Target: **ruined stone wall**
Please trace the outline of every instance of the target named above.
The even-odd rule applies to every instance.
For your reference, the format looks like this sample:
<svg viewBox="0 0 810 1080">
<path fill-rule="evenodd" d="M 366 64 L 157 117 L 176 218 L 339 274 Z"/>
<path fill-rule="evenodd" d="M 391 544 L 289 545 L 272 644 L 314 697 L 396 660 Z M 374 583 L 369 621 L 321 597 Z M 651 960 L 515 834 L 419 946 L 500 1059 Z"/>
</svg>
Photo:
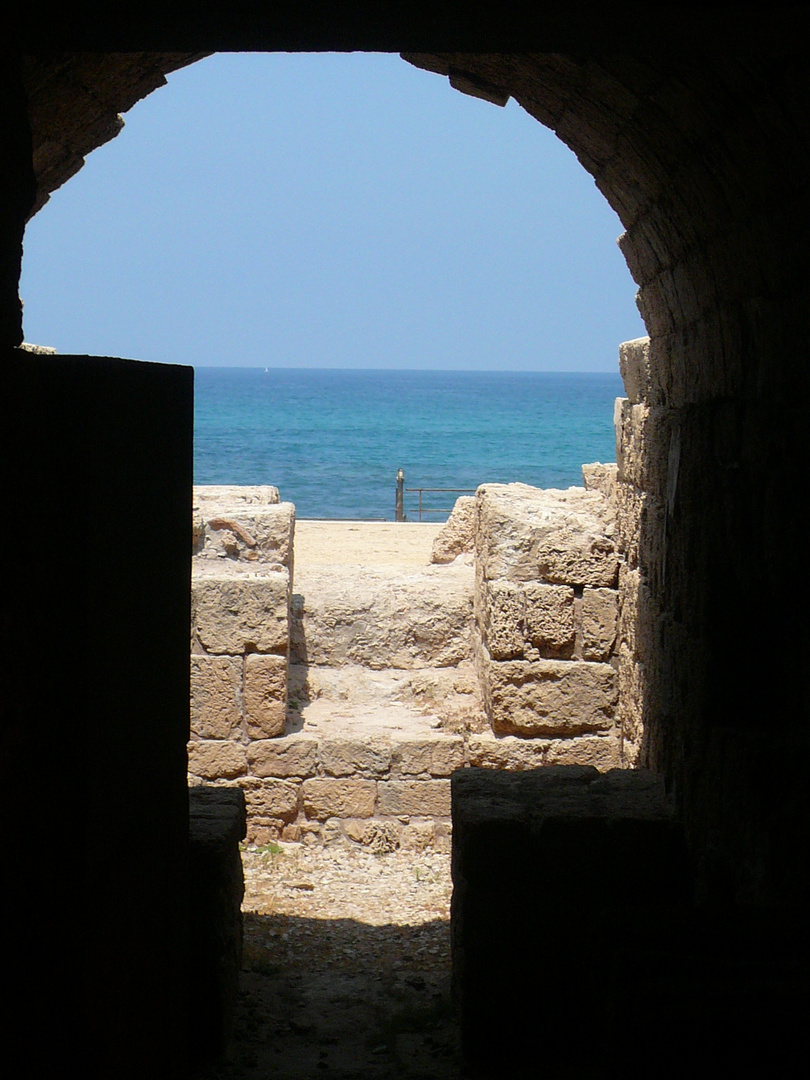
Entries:
<svg viewBox="0 0 810 1080">
<path fill-rule="evenodd" d="M 617 670 L 620 554 L 614 495 L 616 465 L 586 467 L 586 488 L 544 491 L 519 484 L 482 486 L 474 499 L 460 500 L 464 529 L 452 515 L 446 529 L 454 543 L 435 542 L 434 557 L 450 563 L 398 576 L 390 570 L 306 568 L 291 593 L 294 514 L 273 489 L 196 489 L 195 494 L 192 672 L 192 738 L 188 748 L 191 780 L 238 785 L 247 796 L 249 840 L 349 839 L 379 848 L 430 843 L 446 846 L 450 832 L 450 774 L 467 766 L 519 771 L 555 764 L 589 764 L 605 771 L 625 763 Z"/>
<path fill-rule="evenodd" d="M 617 399 L 614 418 L 618 472 L 613 493 L 616 510 L 618 544 L 622 555 L 619 571 L 620 615 L 617 648 L 619 683 L 619 711 L 626 765 L 635 764 L 644 750 L 646 670 L 654 647 L 647 573 L 651 545 L 663 544 L 664 503 L 652 477 L 660 471 L 661 457 L 659 412 L 648 405 L 649 367 L 649 338 L 641 338 L 621 344 L 619 352 L 620 370 L 628 397 Z"/>
<path fill-rule="evenodd" d="M 276 488 L 195 488 L 193 542 L 191 657 L 191 738 L 188 745 L 190 777 L 193 783 L 215 779 L 230 780 L 248 773 L 247 746 L 251 741 L 281 735 L 285 729 L 289 656 L 289 620 L 293 565 L 294 506 L 280 502 Z"/>
<path fill-rule="evenodd" d="M 667 499 L 672 500 L 677 477 L 678 440 L 671 434 L 671 415 L 651 403 L 650 341 L 646 337 L 620 344 L 619 366 L 627 397 L 617 399 L 614 414 L 617 464 L 583 464 L 585 490 L 542 491 L 518 485 L 485 485 L 476 495 L 476 616 L 478 635 L 478 667 L 489 720 L 494 734 L 553 739 L 553 756 L 535 754 L 535 762 L 634 767 L 647 752 L 646 721 L 653 702 L 647 692 L 647 669 L 656 648 L 649 582 L 651 567 L 665 563 Z"/>
<path fill-rule="evenodd" d="M 616 539 L 615 510 L 609 497 L 597 489 L 540 490 L 522 484 L 486 485 L 479 488 L 476 497 L 476 593 L 477 665 L 487 716 L 494 736 L 531 740 L 534 763 L 592 764 L 602 769 L 622 764 L 622 751 L 615 652 L 618 611 L 619 554 Z"/>
</svg>

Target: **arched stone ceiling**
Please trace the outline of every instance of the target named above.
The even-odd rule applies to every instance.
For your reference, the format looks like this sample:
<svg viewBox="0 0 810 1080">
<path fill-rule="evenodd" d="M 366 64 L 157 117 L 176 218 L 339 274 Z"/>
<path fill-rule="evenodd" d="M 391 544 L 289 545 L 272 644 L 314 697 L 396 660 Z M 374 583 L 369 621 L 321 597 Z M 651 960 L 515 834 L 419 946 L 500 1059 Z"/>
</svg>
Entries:
<svg viewBox="0 0 810 1080">
<path fill-rule="evenodd" d="M 124 125 L 121 115 L 142 98 L 166 83 L 165 75 L 198 59 L 205 54 L 171 53 L 111 53 L 53 53 L 24 57 L 23 71 L 28 100 L 33 143 L 33 160 L 37 183 L 37 197 L 31 212 L 32 216 L 43 206 L 52 193 L 78 171 L 91 151 L 118 135 Z"/>
</svg>

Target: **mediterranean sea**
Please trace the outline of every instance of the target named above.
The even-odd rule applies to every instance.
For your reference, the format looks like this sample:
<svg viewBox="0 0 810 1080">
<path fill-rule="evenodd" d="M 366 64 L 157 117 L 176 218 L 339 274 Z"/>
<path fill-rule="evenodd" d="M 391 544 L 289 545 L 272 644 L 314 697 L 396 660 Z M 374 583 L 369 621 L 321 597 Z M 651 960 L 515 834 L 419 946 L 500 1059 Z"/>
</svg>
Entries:
<svg viewBox="0 0 810 1080">
<path fill-rule="evenodd" d="M 405 471 L 405 488 L 474 488 L 485 482 L 521 482 L 543 488 L 582 485 L 580 465 L 591 461 L 614 461 L 613 403 L 624 393 L 619 373 L 482 372 L 374 370 L 215 368 L 195 369 L 195 484 L 276 484 L 283 500 L 293 501 L 299 518 L 393 520 L 397 469 Z M 425 520 L 444 520 L 456 494 L 423 494 L 423 504 L 444 507 L 444 512 L 425 515 Z M 405 495 L 407 519 L 417 520 L 418 495 Z"/>
</svg>

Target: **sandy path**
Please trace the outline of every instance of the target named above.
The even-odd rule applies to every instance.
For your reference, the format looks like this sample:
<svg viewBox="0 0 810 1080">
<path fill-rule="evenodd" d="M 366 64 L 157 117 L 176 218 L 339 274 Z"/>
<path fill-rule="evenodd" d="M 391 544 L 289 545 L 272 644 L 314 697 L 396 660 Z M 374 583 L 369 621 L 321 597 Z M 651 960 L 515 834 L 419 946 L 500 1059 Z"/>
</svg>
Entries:
<svg viewBox="0 0 810 1080">
<path fill-rule="evenodd" d="M 430 563 L 433 540 L 442 527 L 441 523 L 331 521 L 295 520 L 295 570 L 312 565 L 377 566 L 425 566 Z"/>
</svg>

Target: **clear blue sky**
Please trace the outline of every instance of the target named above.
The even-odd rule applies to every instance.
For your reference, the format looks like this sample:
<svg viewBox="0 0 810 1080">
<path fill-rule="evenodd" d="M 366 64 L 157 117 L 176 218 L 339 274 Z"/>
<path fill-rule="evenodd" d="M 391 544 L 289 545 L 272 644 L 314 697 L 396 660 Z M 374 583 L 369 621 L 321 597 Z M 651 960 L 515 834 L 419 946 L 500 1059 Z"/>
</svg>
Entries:
<svg viewBox="0 0 810 1080">
<path fill-rule="evenodd" d="M 394 55 L 368 54 L 220 54 L 168 76 L 169 84 L 129 110 L 122 135 L 91 154 L 84 168 L 55 194 L 26 230 L 22 288 L 25 340 L 72 352 L 211 366 L 338 367 L 616 371 L 618 343 L 645 333 L 634 303 L 635 288 L 616 244 L 622 226 L 570 150 L 512 101 L 503 109 L 453 91 L 445 78 L 415 69 Z"/>
</svg>

